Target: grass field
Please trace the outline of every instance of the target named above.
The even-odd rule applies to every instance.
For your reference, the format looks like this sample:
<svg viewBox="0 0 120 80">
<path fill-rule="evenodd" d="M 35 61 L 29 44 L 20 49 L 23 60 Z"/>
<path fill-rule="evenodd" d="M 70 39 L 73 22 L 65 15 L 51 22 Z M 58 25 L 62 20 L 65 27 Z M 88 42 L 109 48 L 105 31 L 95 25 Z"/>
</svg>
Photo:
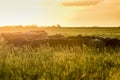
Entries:
<svg viewBox="0 0 120 80">
<path fill-rule="evenodd" d="M 108 27 L 110 28 L 104 27 L 92 27 L 84 28 L 86 27 L 78 28 L 80 27 L 74 28 L 67 27 L 63 28 L 44 28 L 42 29 L 46 31 L 50 34 L 62 34 L 68 36 L 75 35 L 79 35 L 80 34 L 84 36 L 88 35 L 89 36 L 93 35 L 97 36 L 106 37 L 116 38 L 120 38 L 120 28 L 116 27 L 117 28 L 111 27 L 112 28 Z"/>
<path fill-rule="evenodd" d="M 66 36 L 79 35 L 80 34 L 84 36 L 84 35 L 87 36 L 85 35 L 91 36 L 92 35 L 106 37 L 116 38 L 120 38 L 120 28 L 118 27 L 69 27 L 55 28 L 47 28 L 41 27 L 43 28 L 38 28 L 34 27 L 36 28 L 32 27 L 33 28 L 29 27 L 28 28 L 26 27 L 27 28 L 22 27 L 18 28 L 20 27 L 14 27 L 16 28 L 12 27 L 14 28 L 9 27 L 3 28 L 5 27 L 1 28 L 0 27 L 0 32 L 9 31 L 25 31 L 37 29 L 45 30 L 48 34 L 49 35 L 58 34 L 62 34 Z"/>
<path fill-rule="evenodd" d="M 75 47 L 75 46 L 70 48 L 68 47 L 63 47 L 59 46 L 54 48 L 52 47 L 47 46 L 43 46 L 35 48 L 34 49 L 29 46 L 16 47 L 12 45 L 7 45 L 4 40 L 3 42 L 1 39 L 0 44 L 0 80 L 120 80 L 120 49 L 116 49 L 116 50 L 104 48 L 103 52 L 93 48 L 92 49 L 85 46 L 84 46 L 82 50 L 80 47 Z M 116 38 L 120 38 L 120 28 L 88 28 L 43 28 L 41 29 L 47 31 L 49 35 L 54 34 L 63 34 L 67 36 L 72 35 L 79 35 L 77 34 L 86 35 L 95 35 L 99 36 Z"/>
</svg>

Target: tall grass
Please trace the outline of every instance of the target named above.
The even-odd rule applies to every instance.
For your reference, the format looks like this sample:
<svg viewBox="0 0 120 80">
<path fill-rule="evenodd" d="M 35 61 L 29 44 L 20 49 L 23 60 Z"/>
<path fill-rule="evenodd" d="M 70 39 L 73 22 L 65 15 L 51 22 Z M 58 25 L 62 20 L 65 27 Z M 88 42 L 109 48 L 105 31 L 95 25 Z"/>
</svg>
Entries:
<svg viewBox="0 0 120 80">
<path fill-rule="evenodd" d="M 48 46 L 44 46 L 36 48 L 32 48 L 28 46 L 17 47 L 10 45 L 5 44 L 7 43 L 1 43 L 0 46 L 0 80 L 120 80 L 120 49 L 117 50 L 119 51 L 113 51 L 112 49 L 112 52 L 105 49 L 103 49 L 105 50 L 100 52 L 95 49 L 91 49 L 84 46 L 83 50 L 79 47 L 70 47 L 72 48 L 66 47 L 57 47 L 53 48 Z"/>
</svg>

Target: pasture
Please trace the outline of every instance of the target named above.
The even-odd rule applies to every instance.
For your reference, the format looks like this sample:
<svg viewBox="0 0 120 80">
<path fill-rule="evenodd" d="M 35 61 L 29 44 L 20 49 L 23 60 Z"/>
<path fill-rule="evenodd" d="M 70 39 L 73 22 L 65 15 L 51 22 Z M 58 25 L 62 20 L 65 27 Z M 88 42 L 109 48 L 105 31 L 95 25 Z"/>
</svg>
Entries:
<svg viewBox="0 0 120 80">
<path fill-rule="evenodd" d="M 72 27 L 64 27 L 66 28 L 62 27 L 64 28 L 41 28 L 44 30 L 47 32 L 49 32 L 47 33 L 51 35 L 54 34 L 62 34 L 66 36 L 72 36 L 73 34 L 73 36 L 81 34 L 81 35 L 86 36 L 92 36 L 92 35 L 104 37 L 119 38 L 120 38 L 120 28 L 116 27 L 117 28 L 113 27 L 108 27 L 110 28 L 104 27 L 80 27 L 82 28 L 78 27 L 73 28 L 75 27 L 70 28 Z"/>
<path fill-rule="evenodd" d="M 1 34 L 3 38 L 0 39 L 0 80 L 120 80 L 120 48 L 118 47 L 114 48 L 108 47 L 103 47 L 101 52 L 101 46 L 100 48 L 92 47 L 87 46 L 83 44 L 82 46 L 76 46 L 72 45 L 70 48 L 69 45 L 65 46 L 60 45 L 56 46 L 52 47 L 54 46 L 45 45 L 34 47 L 34 48 L 29 45 L 16 46 L 11 44 L 8 44 L 8 41 L 11 41 L 11 43 L 15 43 L 15 40 L 17 44 L 25 40 L 26 41 L 31 45 L 31 41 L 34 42 L 34 39 L 37 40 L 37 45 L 43 38 L 47 39 L 50 38 L 49 42 L 51 45 L 56 44 L 55 42 L 59 43 L 59 38 L 60 36 L 63 40 L 64 39 L 63 35 L 69 39 L 71 35 L 72 36 L 76 38 L 77 35 L 82 35 L 82 37 L 80 36 L 82 39 L 83 43 L 86 38 L 86 37 L 83 36 L 89 36 L 90 38 L 87 38 L 89 42 L 89 39 L 93 41 L 94 37 L 92 39 L 91 36 L 97 36 L 105 40 L 109 38 L 110 40 L 115 38 L 115 40 L 118 39 L 118 43 L 119 43 L 120 33 L 120 28 L 95 28 L 97 27 L 91 28 L 71 28 L 67 27 L 69 28 L 11 28 L 7 29 L 5 28 L 1 28 L 0 31 Z M 37 30 L 45 30 L 41 32 L 45 34 L 44 36 L 40 34 L 31 34 L 27 34 L 26 36 L 26 32 L 32 30 L 32 31 Z M 56 34 L 62 34 L 57 37 L 56 41 L 54 41 L 54 37 L 56 38 Z M 25 32 L 25 33 L 15 34 L 11 34 L 15 32 Z M 6 34 L 2 34 L 4 32 L 10 32 L 10 35 Z M 78 39 L 76 40 L 77 39 L 73 40 L 72 43 L 78 41 Z M 72 42 L 67 41 L 65 43 L 61 42 L 64 44 L 68 42 L 71 43 Z M 97 46 L 101 44 L 101 42 L 98 44 L 97 42 Z M 41 39 L 40 35 L 41 36 L 43 37 Z M 53 41 L 50 42 L 50 40 L 53 40 Z M 17 36 L 21 36 L 20 38 Z M 48 36 L 48 37 L 45 36 L 49 35 Z M 46 41 L 43 42 L 46 43 Z M 116 44 L 116 45 L 120 46 L 117 44 Z M 36 37 L 33 36 L 35 35 Z"/>
<path fill-rule="evenodd" d="M 105 37 L 118 38 L 120 38 L 120 28 L 118 27 L 66 27 L 56 28 L 52 27 L 54 28 L 48 27 L 39 27 L 41 28 L 37 27 L 0 27 L 0 34 L 2 32 L 9 31 L 13 31 L 11 32 L 18 31 L 24 31 L 25 32 L 26 31 L 39 29 L 40 30 L 45 30 L 49 35 L 58 34 L 62 34 L 66 36 L 72 36 L 79 35 L 80 34 L 84 36 L 85 35 L 86 37 L 86 35 L 90 36 L 93 35 Z"/>
</svg>

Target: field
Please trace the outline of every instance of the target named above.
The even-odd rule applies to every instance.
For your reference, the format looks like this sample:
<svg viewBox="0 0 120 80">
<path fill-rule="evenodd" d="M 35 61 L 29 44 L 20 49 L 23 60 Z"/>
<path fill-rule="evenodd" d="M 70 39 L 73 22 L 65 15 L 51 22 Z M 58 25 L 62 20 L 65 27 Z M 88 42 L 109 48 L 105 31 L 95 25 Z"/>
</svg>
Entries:
<svg viewBox="0 0 120 80">
<path fill-rule="evenodd" d="M 89 36 L 93 35 L 106 37 L 119 38 L 120 38 L 120 28 L 118 27 L 68 27 L 56 28 L 52 28 L 46 27 L 48 28 L 40 27 L 42 28 L 34 27 L 1 27 L 0 30 L 0 32 L 7 31 L 25 31 L 37 29 L 45 30 L 49 35 L 58 34 L 62 34 L 66 36 L 77 35 L 79 34 L 84 35 L 91 35 Z"/>
<path fill-rule="evenodd" d="M 67 36 L 75 35 L 79 35 L 79 34 L 83 35 L 87 36 L 85 35 L 92 36 L 93 35 L 105 37 L 118 38 L 120 38 L 120 28 L 116 27 L 117 28 L 112 27 L 106 28 L 108 27 L 89 27 L 85 28 L 85 27 L 80 28 L 76 27 L 77 28 L 64 27 L 66 28 L 43 28 L 43 30 L 47 31 L 50 35 L 53 34 L 63 34 Z"/>
<path fill-rule="evenodd" d="M 5 40 L 0 39 L 0 80 L 120 80 L 120 49 L 118 48 L 116 49 L 106 48 L 105 47 L 103 51 L 99 51 L 98 49 L 94 48 L 90 48 L 86 46 L 83 46 L 83 48 L 77 47 L 79 46 L 67 47 L 58 46 L 54 47 L 46 46 L 44 45 L 39 47 L 33 48 L 29 46 L 23 46 L 19 47 L 12 45 L 8 45 Z M 79 34 L 84 35 L 91 36 L 95 35 L 96 36 L 106 37 L 115 38 L 120 38 L 120 28 L 97 28 L 93 27 L 95 28 L 40 28 L 41 30 L 45 30 L 48 34 L 49 35 L 58 34 L 62 34 L 66 36 L 74 36 Z M 10 32 L 19 31 L 25 31 L 30 30 L 37 29 L 39 28 L 18 28 L 20 29 L 12 28 L 7 29 L 3 28 L 0 30 L 1 32 L 12 31 Z"/>
</svg>

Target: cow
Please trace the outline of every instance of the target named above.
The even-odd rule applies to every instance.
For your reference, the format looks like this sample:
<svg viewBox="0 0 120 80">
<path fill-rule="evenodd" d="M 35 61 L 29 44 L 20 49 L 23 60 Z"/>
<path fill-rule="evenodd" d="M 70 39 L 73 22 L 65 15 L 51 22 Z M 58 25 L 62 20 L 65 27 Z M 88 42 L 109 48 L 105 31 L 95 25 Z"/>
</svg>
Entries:
<svg viewBox="0 0 120 80">
<path fill-rule="evenodd" d="M 65 39 L 65 36 L 61 34 L 57 34 L 53 35 L 47 37 L 50 39 Z"/>
<path fill-rule="evenodd" d="M 48 35 L 45 31 L 37 30 L 31 30 L 33 31 L 23 32 L 10 32 L 2 33 L 1 36 L 3 38 L 9 43 L 7 44 L 21 45 L 19 46 L 24 45 L 36 46 L 43 45 L 48 45 L 52 47 L 59 46 L 59 45 L 64 46 L 72 47 L 74 46 L 78 46 L 82 48 L 83 46 L 84 45 L 85 45 L 91 48 L 99 49 L 103 49 L 104 47 L 111 48 L 115 49 L 116 47 L 120 47 L 120 40 L 116 38 L 110 39 L 112 38 L 106 38 L 95 36 L 83 36 L 79 35 L 75 36 L 71 36 L 65 37 L 65 36 L 61 34 L 57 34 L 48 36 Z"/>
<path fill-rule="evenodd" d="M 103 49 L 105 46 L 105 42 L 103 40 L 96 38 L 97 39 L 92 39 L 90 40 L 88 46 L 89 44 L 89 47 L 100 49 Z"/>
<path fill-rule="evenodd" d="M 120 47 L 120 40 L 116 38 L 110 39 L 112 38 L 106 38 L 104 39 L 105 45 L 105 47 L 108 47 L 114 49 L 118 47 Z"/>
</svg>

